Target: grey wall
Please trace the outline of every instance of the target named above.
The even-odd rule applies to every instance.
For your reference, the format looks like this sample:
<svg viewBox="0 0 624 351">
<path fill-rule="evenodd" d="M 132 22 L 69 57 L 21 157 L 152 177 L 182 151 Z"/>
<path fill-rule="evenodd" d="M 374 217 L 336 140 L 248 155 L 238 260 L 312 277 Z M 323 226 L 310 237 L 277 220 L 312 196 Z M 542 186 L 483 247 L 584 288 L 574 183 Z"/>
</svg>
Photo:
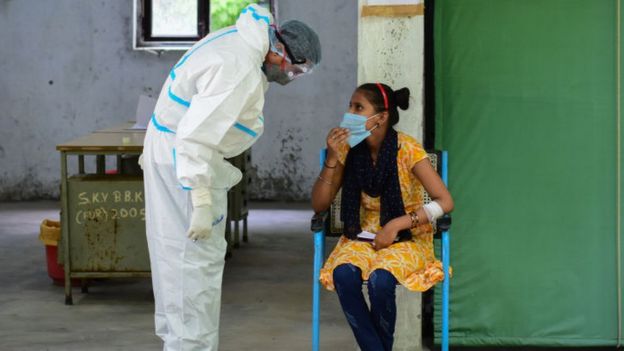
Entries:
<svg viewBox="0 0 624 351">
<path fill-rule="evenodd" d="M 168 52 L 160 56 L 131 50 L 131 22 L 132 0 L 85 1 L 71 0 L 44 1 L 36 0 L 0 0 L 0 200 L 55 198 L 59 195 L 60 161 L 55 145 L 98 129 L 110 127 L 133 118 L 138 96 L 142 94 L 157 96 L 166 74 L 183 52 Z M 305 21 L 318 31 L 323 47 L 323 62 L 313 75 L 284 87 L 273 85 L 269 91 L 265 108 L 266 133 L 253 148 L 253 180 L 252 197 L 260 199 L 306 199 L 318 171 L 317 158 L 327 130 L 338 123 L 356 83 L 357 41 L 357 1 L 333 1 L 279 0 L 279 21 L 295 18 Z"/>
<path fill-rule="evenodd" d="M 279 4 L 278 18 L 280 22 L 290 19 L 298 19 L 304 21 L 317 30 L 322 44 L 323 55 L 321 64 L 311 76 L 303 78 L 284 87 L 274 84 L 269 90 L 265 112 L 266 129 L 263 138 L 253 147 L 254 168 L 256 172 L 252 190 L 254 196 L 260 198 L 301 199 L 308 198 L 313 182 L 319 174 L 318 158 L 319 150 L 323 146 L 327 132 L 330 128 L 337 126 L 348 107 L 348 102 L 357 82 L 357 0 L 314 1 L 298 0 L 277 0 Z"/>
</svg>

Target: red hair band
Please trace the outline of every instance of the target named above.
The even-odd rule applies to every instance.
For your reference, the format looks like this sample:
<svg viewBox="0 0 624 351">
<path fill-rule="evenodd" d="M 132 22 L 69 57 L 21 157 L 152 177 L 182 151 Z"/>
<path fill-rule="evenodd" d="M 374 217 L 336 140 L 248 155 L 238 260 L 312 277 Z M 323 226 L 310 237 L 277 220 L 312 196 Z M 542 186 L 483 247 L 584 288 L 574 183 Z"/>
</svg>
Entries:
<svg viewBox="0 0 624 351">
<path fill-rule="evenodd" d="M 383 87 L 380 83 L 376 83 L 377 86 L 381 92 L 384 100 L 384 106 L 387 111 L 388 109 L 388 98 L 384 88 Z"/>
</svg>

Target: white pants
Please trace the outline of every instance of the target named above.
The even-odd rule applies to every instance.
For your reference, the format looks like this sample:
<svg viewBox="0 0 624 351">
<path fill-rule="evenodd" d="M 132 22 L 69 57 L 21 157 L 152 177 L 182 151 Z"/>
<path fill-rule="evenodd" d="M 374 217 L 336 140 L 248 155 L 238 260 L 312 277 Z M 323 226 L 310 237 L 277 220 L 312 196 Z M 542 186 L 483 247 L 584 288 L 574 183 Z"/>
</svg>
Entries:
<svg viewBox="0 0 624 351">
<path fill-rule="evenodd" d="M 221 299 L 222 277 L 226 247 L 224 236 L 227 213 L 227 191 L 223 189 L 211 189 L 212 197 L 212 213 L 214 225 L 209 239 L 194 242 L 186 237 L 192 211 L 190 192 L 181 188 L 175 174 L 173 148 L 175 135 L 157 131 L 151 124 L 147 132 L 142 162 L 144 171 L 147 239 L 149 249 L 155 305 L 155 324 L 156 334 L 164 341 L 164 351 L 188 350 L 216 351 L 218 347 L 218 339 Z"/>
</svg>

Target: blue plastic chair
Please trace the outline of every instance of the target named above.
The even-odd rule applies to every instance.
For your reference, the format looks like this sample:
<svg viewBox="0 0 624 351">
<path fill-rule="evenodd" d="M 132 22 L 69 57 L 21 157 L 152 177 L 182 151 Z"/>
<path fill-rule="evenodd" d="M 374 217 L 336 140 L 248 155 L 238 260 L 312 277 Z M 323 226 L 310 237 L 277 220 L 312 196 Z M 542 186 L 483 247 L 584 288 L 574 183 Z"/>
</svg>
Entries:
<svg viewBox="0 0 624 351">
<path fill-rule="evenodd" d="M 327 219 L 327 212 L 316 214 L 312 219 L 311 228 L 314 233 L 314 260 L 313 283 L 312 333 L 312 351 L 319 351 L 320 343 L 320 293 L 321 285 L 319 279 L 325 253 L 325 223 Z M 450 228 L 451 220 L 450 216 L 446 215 L 438 220 L 437 225 L 438 232 L 441 232 L 442 250 L 442 259 L 444 275 L 442 286 L 442 330 L 441 351 L 448 351 L 449 345 L 449 299 L 450 287 L 449 276 L 450 254 Z M 438 170 L 446 186 L 448 186 L 448 152 L 443 150 L 440 154 L 440 161 L 438 165 Z M 325 160 L 326 150 L 322 149 L 320 155 L 320 167 L 322 168 Z"/>
</svg>

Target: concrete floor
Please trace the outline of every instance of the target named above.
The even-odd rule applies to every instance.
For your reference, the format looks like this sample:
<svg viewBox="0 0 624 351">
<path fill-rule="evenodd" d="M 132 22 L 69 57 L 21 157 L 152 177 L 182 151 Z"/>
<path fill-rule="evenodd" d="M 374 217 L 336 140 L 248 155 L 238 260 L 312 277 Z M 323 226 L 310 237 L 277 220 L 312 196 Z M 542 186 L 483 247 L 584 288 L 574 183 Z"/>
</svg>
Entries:
<svg viewBox="0 0 624 351">
<path fill-rule="evenodd" d="M 47 274 L 44 247 L 38 239 L 39 225 L 44 218 L 59 219 L 58 202 L 24 202 L 20 203 L 0 203 L 0 322 L 0 350 L 52 350 L 161 350 L 160 342 L 153 332 L 153 303 L 150 280 L 146 279 L 112 279 L 93 282 L 87 294 L 80 294 L 80 288 L 74 288 L 74 306 L 65 306 L 63 288 L 52 284 Z M 256 204 L 249 217 L 250 242 L 242 245 L 227 262 L 224 275 L 220 351 L 244 350 L 310 350 L 311 314 L 312 235 L 308 230 L 311 213 L 306 204 L 286 205 Z M 336 295 L 325 291 L 322 295 L 322 350 L 353 350 L 353 338 L 340 309 Z"/>
<path fill-rule="evenodd" d="M 44 246 L 38 239 L 39 225 L 44 218 L 59 219 L 58 202 L 23 202 L 19 203 L 0 203 L 0 351 L 62 351 L 161 350 L 161 343 L 153 332 L 153 301 L 150 279 L 109 279 L 92 282 L 88 294 L 80 294 L 80 287 L 74 288 L 74 306 L 65 306 L 63 287 L 53 285 L 47 274 Z M 311 326 L 312 235 L 308 230 L 311 213 L 306 204 L 278 204 L 253 204 L 249 220 L 250 242 L 241 246 L 227 262 L 224 275 L 220 351 L 258 350 L 287 351 L 310 350 Z M 352 334 L 346 323 L 335 294 L 322 291 L 321 350 L 350 351 L 355 349 Z M 502 347 L 498 348 L 452 348 L 456 350 L 484 351 L 505 350 L 523 351 L 538 350 L 556 351 L 611 350 L 615 348 L 566 348 Z M 335 239 L 329 238 L 327 244 L 329 248 L 334 247 Z"/>
</svg>

